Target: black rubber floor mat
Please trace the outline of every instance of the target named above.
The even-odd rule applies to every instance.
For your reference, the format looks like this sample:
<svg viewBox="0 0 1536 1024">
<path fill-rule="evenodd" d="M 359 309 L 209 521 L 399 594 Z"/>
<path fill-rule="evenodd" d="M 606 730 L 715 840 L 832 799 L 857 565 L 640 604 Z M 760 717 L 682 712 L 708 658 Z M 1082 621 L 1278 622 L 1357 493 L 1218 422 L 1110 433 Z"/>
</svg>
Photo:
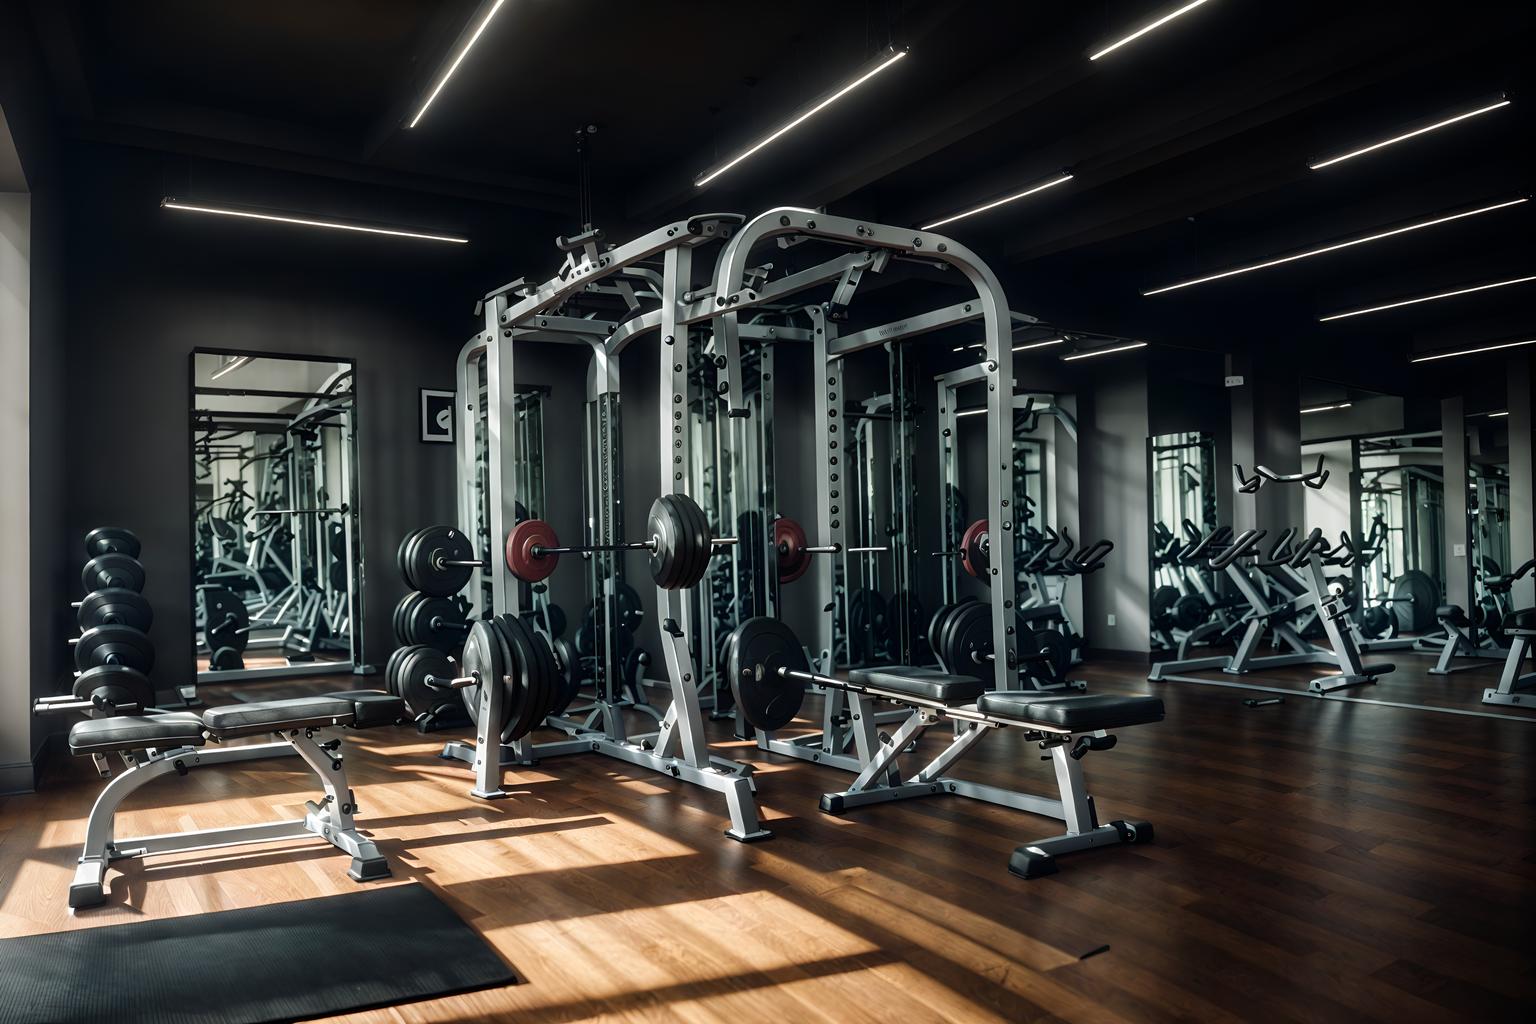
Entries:
<svg viewBox="0 0 1536 1024">
<path fill-rule="evenodd" d="M 516 976 L 479 934 L 425 887 L 414 884 L 245 909 L 0 940 L 0 1023 L 67 1024 L 71 1022 L 245 1024 L 306 1019 L 518 982 Z"/>
</svg>

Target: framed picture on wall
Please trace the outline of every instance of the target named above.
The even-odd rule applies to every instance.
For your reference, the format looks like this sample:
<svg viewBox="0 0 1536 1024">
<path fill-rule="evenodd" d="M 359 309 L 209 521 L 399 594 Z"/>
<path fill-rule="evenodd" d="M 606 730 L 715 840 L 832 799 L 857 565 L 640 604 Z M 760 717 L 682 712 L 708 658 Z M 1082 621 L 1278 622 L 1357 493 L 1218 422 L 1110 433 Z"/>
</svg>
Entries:
<svg viewBox="0 0 1536 1024">
<path fill-rule="evenodd" d="M 441 443 L 452 444 L 454 440 L 454 392 L 420 389 L 420 440 L 425 443 Z"/>
</svg>

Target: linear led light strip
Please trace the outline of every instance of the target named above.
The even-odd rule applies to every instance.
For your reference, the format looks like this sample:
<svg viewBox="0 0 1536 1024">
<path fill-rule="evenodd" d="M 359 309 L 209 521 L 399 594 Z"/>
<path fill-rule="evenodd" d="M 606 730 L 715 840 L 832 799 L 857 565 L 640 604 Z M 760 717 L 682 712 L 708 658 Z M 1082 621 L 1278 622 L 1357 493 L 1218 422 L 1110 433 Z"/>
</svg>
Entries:
<svg viewBox="0 0 1536 1024">
<path fill-rule="evenodd" d="M 1063 361 L 1072 361 L 1143 348 L 1147 346 L 1147 342 L 1137 342 L 1123 345 L 1076 353 L 1061 357 Z"/>
<path fill-rule="evenodd" d="M 1058 337 L 1058 338 L 1012 346 L 1011 351 L 1017 352 L 1046 347 L 1063 343 L 1066 339 Z M 974 343 L 955 347 L 951 351 L 960 352 L 975 349 L 985 348 L 984 343 Z"/>
<path fill-rule="evenodd" d="M 1527 282 L 1536 281 L 1536 275 L 1527 276 L 1424 296 L 1372 307 L 1333 314 L 1319 318 L 1321 323 L 1431 301 L 1463 295 Z"/>
<path fill-rule="evenodd" d="M 974 208 L 922 226 L 920 230 L 930 230 L 976 214 L 984 212 L 1064 183 L 1073 179 L 1073 174 L 1063 171 L 1058 177 L 1036 185 L 1017 193 L 995 200 Z"/>
<path fill-rule="evenodd" d="M 1494 418 L 1509 417 L 1509 411 L 1497 411 L 1495 412 L 1491 412 L 1487 414 L 1487 418 Z"/>
<path fill-rule="evenodd" d="M 1453 221 L 1529 202 L 1527 196 L 1428 220 L 1342 242 L 1224 271 L 1218 273 L 1149 290 L 1143 292 L 1143 296 L 1151 296 L 1280 265 L 1310 257 L 1324 254 Z"/>
<path fill-rule="evenodd" d="M 219 379 L 225 375 L 243 366 L 250 361 L 251 357 L 247 355 L 237 356 L 214 371 L 210 376 L 210 381 Z"/>
<path fill-rule="evenodd" d="M 1330 166 L 1453 124 L 1466 119 L 1508 106 L 1512 101 L 1505 97 L 1498 102 L 1465 112 L 1401 135 L 1378 142 L 1332 158 L 1309 164 L 1310 169 L 1317 170 Z"/>
<path fill-rule="evenodd" d="M 1414 363 L 1420 363 L 1461 356 L 1532 345 L 1536 345 L 1536 338 L 1526 340 L 1489 345 L 1414 357 L 1410 361 Z"/>
<path fill-rule="evenodd" d="M 504 4 L 504 0 L 494 0 L 490 8 L 448 67 L 406 127 L 411 130 L 417 125 L 458 68 L 496 14 Z"/>
<path fill-rule="evenodd" d="M 779 128 L 725 163 L 696 179 L 695 186 L 701 187 L 770 144 L 836 101 L 896 63 L 907 55 L 908 50 L 902 49 L 891 53 L 877 64 L 831 94 L 808 108 Z"/>
<path fill-rule="evenodd" d="M 470 240 L 462 237 L 369 226 L 301 217 L 291 215 L 259 212 L 186 203 L 167 197 L 160 202 L 163 209 L 203 213 L 349 231 L 459 244 L 465 244 Z"/>
<path fill-rule="evenodd" d="M 1347 409 L 1352 407 L 1352 402 L 1341 402 L 1337 403 L 1327 404 L 1299 409 L 1301 414 L 1313 414 L 1327 411 Z"/>
<path fill-rule="evenodd" d="M 1172 20 L 1204 4 L 1208 0 L 1195 0 L 1170 13 L 1159 18 L 1113 43 L 1090 55 L 1089 60 L 1094 61 L 1152 31 Z"/>
</svg>

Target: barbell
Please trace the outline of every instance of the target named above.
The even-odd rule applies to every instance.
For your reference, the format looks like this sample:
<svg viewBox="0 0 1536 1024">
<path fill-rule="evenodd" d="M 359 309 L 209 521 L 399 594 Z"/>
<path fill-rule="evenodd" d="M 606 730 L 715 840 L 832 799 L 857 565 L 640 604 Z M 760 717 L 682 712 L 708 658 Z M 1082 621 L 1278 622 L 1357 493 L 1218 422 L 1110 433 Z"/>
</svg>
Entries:
<svg viewBox="0 0 1536 1024">
<path fill-rule="evenodd" d="M 813 555 L 824 554 L 885 552 L 889 550 L 887 545 L 846 547 L 837 543 L 826 545 L 811 545 L 804 529 L 798 521 L 790 517 L 781 516 L 774 521 L 773 540 L 777 556 L 778 579 L 781 584 L 799 579 L 810 567 Z"/>
<path fill-rule="evenodd" d="M 682 492 L 662 494 L 653 502 L 647 518 L 649 539 L 608 544 L 562 545 L 552 525 L 542 519 L 530 519 L 517 523 L 509 533 L 505 548 L 506 565 L 516 578 L 535 584 L 547 578 L 555 571 L 561 554 L 632 551 L 644 550 L 650 552 L 649 567 L 654 581 L 661 590 L 678 590 L 695 586 L 703 579 L 716 547 L 737 544 L 737 538 L 713 538 L 705 513 L 692 498 Z"/>
</svg>

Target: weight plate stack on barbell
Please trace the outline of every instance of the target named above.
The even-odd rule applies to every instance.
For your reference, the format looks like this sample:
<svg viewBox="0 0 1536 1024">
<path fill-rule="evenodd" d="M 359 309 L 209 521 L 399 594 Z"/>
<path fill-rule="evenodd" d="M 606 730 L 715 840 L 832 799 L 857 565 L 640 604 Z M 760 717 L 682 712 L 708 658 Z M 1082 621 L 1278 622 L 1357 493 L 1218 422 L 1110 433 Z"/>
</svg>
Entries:
<svg viewBox="0 0 1536 1024">
<path fill-rule="evenodd" d="M 976 520 L 969 525 L 962 536 L 960 546 L 960 555 L 963 569 L 970 575 L 990 584 L 990 568 L 988 524 L 986 520 Z"/>
<path fill-rule="evenodd" d="M 1400 633 L 1422 633 L 1433 629 L 1436 623 L 1435 610 L 1440 603 L 1441 588 L 1428 573 L 1415 569 L 1406 571 L 1395 580 L 1392 587 L 1393 608 L 1397 616 Z"/>
<path fill-rule="evenodd" d="M 397 634 L 403 643 L 411 645 L 427 645 L 450 655 L 459 649 L 469 629 L 464 604 L 452 598 L 429 595 L 418 591 L 407 595 L 397 606 L 395 612 Z"/>
<path fill-rule="evenodd" d="M 405 581 L 414 589 L 435 597 L 449 597 L 460 592 L 469 582 L 474 572 L 473 565 L 451 564 L 476 561 L 473 547 L 468 537 L 456 528 L 448 526 L 429 526 L 416 531 L 407 538 L 403 547 L 402 568 Z"/>
</svg>

